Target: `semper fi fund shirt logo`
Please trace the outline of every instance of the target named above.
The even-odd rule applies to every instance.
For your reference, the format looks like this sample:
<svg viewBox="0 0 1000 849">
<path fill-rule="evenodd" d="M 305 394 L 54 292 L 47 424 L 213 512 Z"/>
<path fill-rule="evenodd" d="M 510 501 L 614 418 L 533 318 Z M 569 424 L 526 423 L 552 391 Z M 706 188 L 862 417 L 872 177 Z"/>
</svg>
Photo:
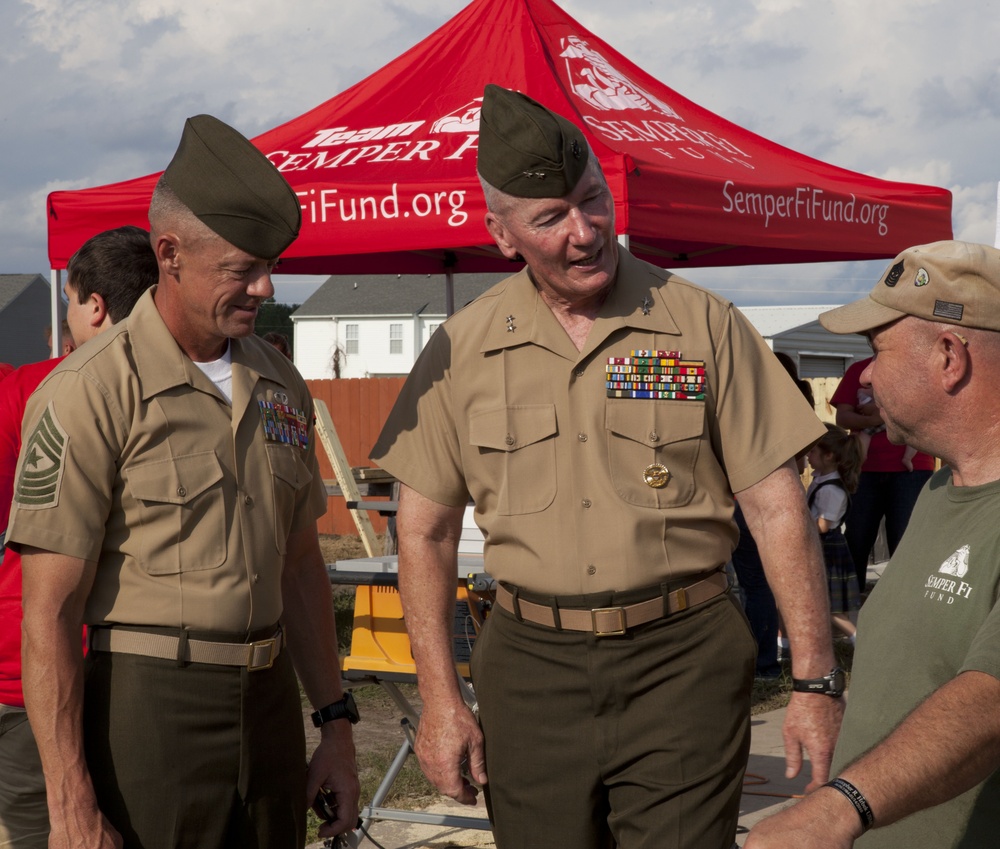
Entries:
<svg viewBox="0 0 1000 849">
<path fill-rule="evenodd" d="M 964 579 L 969 570 L 970 547 L 967 543 L 959 548 L 943 562 L 937 573 L 930 575 L 925 582 L 925 599 L 939 603 L 953 605 L 956 599 L 970 599 L 974 587 Z"/>
</svg>

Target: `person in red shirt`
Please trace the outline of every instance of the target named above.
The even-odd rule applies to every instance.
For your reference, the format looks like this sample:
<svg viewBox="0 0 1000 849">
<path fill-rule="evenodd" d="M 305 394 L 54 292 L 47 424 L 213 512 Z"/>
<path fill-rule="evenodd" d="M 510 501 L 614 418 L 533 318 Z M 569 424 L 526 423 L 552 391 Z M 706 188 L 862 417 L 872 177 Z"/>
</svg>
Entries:
<svg viewBox="0 0 1000 849">
<path fill-rule="evenodd" d="M 25 711 L 21 682 L 21 556 L 11 549 L 5 549 L 0 567 L 0 846 L 12 846 L 18 849 L 42 849 L 48 842 L 48 820 L 44 779 L 38 753 Z M 70 260 L 64 289 L 67 299 L 67 319 L 74 347 L 78 347 L 126 317 L 141 294 L 158 280 L 158 266 L 146 230 L 131 225 L 104 232 L 88 240 Z M 0 530 L 7 527 L 14 486 L 15 471 L 21 444 L 21 422 L 27 400 L 37 386 L 66 357 L 60 357 L 22 366 L 5 377 L 0 384 Z"/>
<path fill-rule="evenodd" d="M 891 557 L 905 530 L 918 495 L 934 470 L 934 460 L 929 454 L 908 452 L 907 446 L 893 444 L 888 440 L 878 408 L 860 382 L 859 377 L 873 358 L 867 358 L 850 365 L 830 401 L 836 410 L 836 424 L 853 432 L 872 432 L 857 491 L 853 494 L 845 519 L 845 535 L 858 576 L 859 587 L 864 591 L 870 554 L 877 537 L 880 523 L 885 519 L 887 545 Z M 912 468 L 908 469 L 905 461 L 909 461 Z"/>
</svg>

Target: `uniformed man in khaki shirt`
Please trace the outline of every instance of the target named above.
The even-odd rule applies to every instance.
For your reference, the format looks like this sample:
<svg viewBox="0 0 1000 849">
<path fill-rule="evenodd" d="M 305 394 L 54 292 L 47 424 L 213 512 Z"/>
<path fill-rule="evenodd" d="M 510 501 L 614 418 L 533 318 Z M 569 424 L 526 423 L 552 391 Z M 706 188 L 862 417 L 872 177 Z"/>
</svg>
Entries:
<svg viewBox="0 0 1000 849">
<path fill-rule="evenodd" d="M 259 304 L 274 292 L 270 277 L 275 261 L 296 237 L 301 219 L 297 197 L 267 159 L 236 131 L 208 115 L 188 120 L 177 153 L 158 184 L 150 206 L 151 241 L 159 264 L 159 282 L 124 321 L 68 358 L 41 386 L 28 405 L 8 539 L 22 548 L 24 585 L 24 693 L 47 781 L 52 847 L 301 847 L 307 806 L 322 786 L 333 792 L 339 813 L 320 833 L 331 836 L 354 827 L 359 793 L 351 728 L 358 715 L 351 699 L 343 697 L 329 585 L 314 523 L 327 501 L 316 460 L 311 398 L 294 365 L 252 332 Z M 323 736 L 307 770 L 296 672 L 313 706 Z M 89 626 L 85 676 L 78 641 L 82 622 Z"/>
<path fill-rule="evenodd" d="M 734 546 L 733 497 L 736 492 L 757 542 L 793 645 L 793 674 L 809 692 L 793 694 L 785 727 L 789 774 L 798 773 L 804 747 L 812 759 L 812 787 L 825 781 L 842 710 L 842 671 L 835 670 L 822 559 L 793 459 L 824 432 L 820 423 L 759 336 L 728 302 L 631 256 L 615 239 L 613 199 L 596 158 L 578 128 L 525 96 L 487 85 L 481 114 L 478 165 L 489 210 L 485 222 L 504 256 L 527 264 L 439 328 L 416 364 L 371 456 L 401 480 L 399 583 L 424 706 L 415 747 L 427 776 L 447 795 L 471 804 L 477 791 L 469 779 L 485 786 L 499 849 L 529 847 L 731 849 L 748 749 L 754 646 L 743 614 L 729 596 L 723 568 Z M 464 508 L 471 497 L 485 540 L 485 569 L 499 581 L 497 603 L 476 643 L 471 667 L 480 711 L 477 719 L 462 702 L 451 653 L 457 552 Z"/>
</svg>

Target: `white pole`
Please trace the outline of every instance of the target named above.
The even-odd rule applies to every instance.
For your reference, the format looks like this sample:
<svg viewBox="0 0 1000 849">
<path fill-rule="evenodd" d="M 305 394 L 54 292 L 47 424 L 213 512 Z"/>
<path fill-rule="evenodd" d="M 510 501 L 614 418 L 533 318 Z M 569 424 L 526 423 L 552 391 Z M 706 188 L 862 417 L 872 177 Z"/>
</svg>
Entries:
<svg viewBox="0 0 1000 849">
<path fill-rule="evenodd" d="M 998 183 L 997 200 L 997 209 L 996 226 L 994 247 L 1000 248 L 1000 183 Z"/>
<path fill-rule="evenodd" d="M 50 354 L 53 358 L 61 355 L 62 350 L 60 304 L 62 287 L 60 270 L 51 269 L 51 314 L 50 318 L 51 326 L 51 350 Z"/>
</svg>

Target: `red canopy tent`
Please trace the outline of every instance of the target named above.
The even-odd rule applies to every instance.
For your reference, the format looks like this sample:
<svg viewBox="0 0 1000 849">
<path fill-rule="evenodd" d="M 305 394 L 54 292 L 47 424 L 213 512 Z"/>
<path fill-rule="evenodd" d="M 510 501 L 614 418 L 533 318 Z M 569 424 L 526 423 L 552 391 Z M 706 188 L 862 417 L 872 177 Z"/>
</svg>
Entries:
<svg viewBox="0 0 1000 849">
<path fill-rule="evenodd" d="M 951 193 L 939 188 L 884 181 L 828 165 L 764 139 L 701 108 L 650 76 L 547 0 L 476 0 L 426 39 L 360 83 L 301 116 L 255 138 L 254 143 L 273 161 L 302 199 L 303 232 L 283 258 L 281 273 L 427 273 L 507 270 L 510 266 L 495 250 L 482 222 L 485 209 L 475 170 L 479 110 L 484 84 L 491 82 L 521 90 L 584 127 L 615 197 L 618 232 L 636 255 L 665 267 L 757 264 L 886 258 L 908 245 L 951 237 Z M 116 184 L 48 195 L 49 252 L 52 269 L 61 269 L 85 238 L 110 227 L 131 223 L 145 226 L 148 201 L 158 174 Z"/>
</svg>

